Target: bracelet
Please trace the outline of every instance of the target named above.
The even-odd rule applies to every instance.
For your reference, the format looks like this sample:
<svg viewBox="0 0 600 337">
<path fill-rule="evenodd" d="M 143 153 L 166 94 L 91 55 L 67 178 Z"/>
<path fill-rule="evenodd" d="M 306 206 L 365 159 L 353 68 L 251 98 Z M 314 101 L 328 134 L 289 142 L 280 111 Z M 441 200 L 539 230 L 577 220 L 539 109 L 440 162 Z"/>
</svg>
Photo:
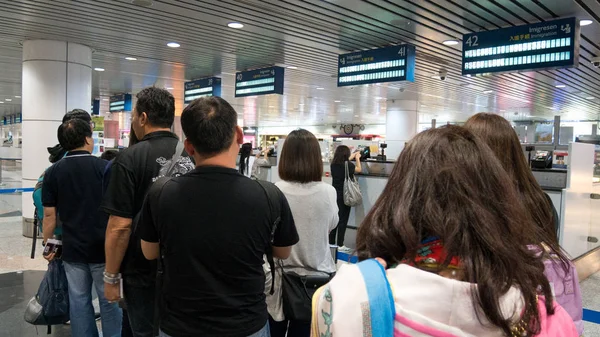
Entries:
<svg viewBox="0 0 600 337">
<path fill-rule="evenodd" d="M 120 273 L 118 274 L 112 274 L 104 272 L 104 276 L 103 279 L 105 283 L 113 285 L 116 284 L 120 283 L 120 282 L 122 278 Z"/>
</svg>

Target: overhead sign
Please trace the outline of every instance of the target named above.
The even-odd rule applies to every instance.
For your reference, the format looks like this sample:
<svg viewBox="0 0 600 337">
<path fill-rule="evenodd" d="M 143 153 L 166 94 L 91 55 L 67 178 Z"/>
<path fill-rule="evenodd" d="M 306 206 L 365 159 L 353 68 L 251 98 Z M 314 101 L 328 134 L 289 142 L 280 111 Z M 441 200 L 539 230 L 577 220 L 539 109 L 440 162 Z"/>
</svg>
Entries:
<svg viewBox="0 0 600 337">
<path fill-rule="evenodd" d="M 202 79 L 187 82 L 184 85 L 184 103 L 187 104 L 196 99 L 201 97 L 214 96 L 221 96 L 221 78 L 213 77 Z"/>
<path fill-rule="evenodd" d="M 283 94 L 284 82 L 284 68 L 275 66 L 273 67 L 265 68 L 236 73 L 235 93 L 235 97 L 241 97 L 271 94 Z"/>
<path fill-rule="evenodd" d="M 94 100 L 93 100 L 91 108 L 91 115 L 99 115 L 100 113 L 100 100 L 96 99 Z"/>
<path fill-rule="evenodd" d="M 117 112 L 132 111 L 132 102 L 131 95 L 129 94 L 118 94 L 120 95 L 115 95 L 110 97 L 110 102 L 109 111 L 112 112 Z"/>
<path fill-rule="evenodd" d="M 406 81 L 414 82 L 415 62 L 415 46 L 406 44 L 405 45 L 395 46 L 352 53 L 339 55 L 338 60 L 338 87 L 375 83 Z"/>
<path fill-rule="evenodd" d="M 462 75 L 472 75 L 490 73 L 522 71 L 563 68 L 577 66 L 579 61 L 579 45 L 580 31 L 579 22 L 574 18 L 568 18 L 527 25 L 506 28 L 489 31 L 473 33 L 463 35 Z"/>
<path fill-rule="evenodd" d="M 22 115 L 23 114 L 19 113 L 15 115 L 15 123 L 17 124 L 22 123 Z"/>
</svg>

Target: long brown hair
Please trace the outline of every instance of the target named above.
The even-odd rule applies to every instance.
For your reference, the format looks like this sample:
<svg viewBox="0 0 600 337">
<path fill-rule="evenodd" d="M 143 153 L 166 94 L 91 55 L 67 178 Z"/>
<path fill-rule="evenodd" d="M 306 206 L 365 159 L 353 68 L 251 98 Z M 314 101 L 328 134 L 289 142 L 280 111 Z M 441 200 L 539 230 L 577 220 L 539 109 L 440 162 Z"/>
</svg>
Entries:
<svg viewBox="0 0 600 337">
<path fill-rule="evenodd" d="M 316 137 L 309 131 L 303 129 L 299 129 L 291 132 L 285 140 L 281 152 L 281 156 L 278 167 L 278 172 L 281 179 L 285 181 L 303 183 L 322 181 L 323 169 L 323 161 L 320 146 Z"/>
<path fill-rule="evenodd" d="M 464 273 L 464 281 L 473 283 L 472 300 L 479 319 L 482 312 L 489 323 L 501 329 L 507 335 L 511 336 L 512 317 L 506 318 L 501 310 L 500 299 L 514 286 L 521 291 L 524 302 L 523 319 L 528 337 L 540 332 L 540 322 L 537 300 L 538 288 L 545 297 L 547 313 L 553 314 L 552 295 L 549 283 L 544 274 L 544 267 L 541 256 L 529 250 L 527 246 L 535 236 L 530 220 L 518 199 L 516 191 L 508 176 L 488 146 L 466 129 L 456 126 L 447 126 L 420 133 L 404 148 L 391 174 L 383 192 L 359 228 L 357 236 L 357 252 L 360 259 L 382 257 L 391 264 L 414 260 L 423 239 L 429 236 L 438 237 L 443 243 L 449 258 L 458 257 Z M 440 265 L 440 270 L 447 267 L 449 260 Z"/>
<path fill-rule="evenodd" d="M 527 162 L 518 137 L 515 131 L 508 121 L 501 116 L 489 113 L 479 113 L 469 118 L 464 127 L 486 142 L 500 161 L 503 167 L 509 175 L 519 194 L 519 199 L 536 225 L 537 236 L 535 241 L 531 242 L 537 244 L 544 243 L 551 251 L 559 256 L 565 269 L 569 269 L 568 258 L 560 248 L 554 224 L 555 220 L 551 202 L 541 188 L 534 176 Z"/>
<path fill-rule="evenodd" d="M 339 145 L 336 149 L 334 156 L 331 162 L 331 164 L 339 164 L 343 165 L 347 160 L 348 162 L 351 154 L 351 152 L 349 147 L 344 145 Z"/>
</svg>

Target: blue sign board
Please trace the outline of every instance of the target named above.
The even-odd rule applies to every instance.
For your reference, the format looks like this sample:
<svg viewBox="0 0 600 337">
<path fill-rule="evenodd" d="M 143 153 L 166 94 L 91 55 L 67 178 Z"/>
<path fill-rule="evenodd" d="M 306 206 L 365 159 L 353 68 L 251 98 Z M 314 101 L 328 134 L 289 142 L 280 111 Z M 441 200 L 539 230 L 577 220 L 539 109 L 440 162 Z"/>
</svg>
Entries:
<svg viewBox="0 0 600 337">
<path fill-rule="evenodd" d="M 91 115 L 99 115 L 100 113 L 100 100 L 96 99 L 94 99 L 91 108 Z"/>
<path fill-rule="evenodd" d="M 406 81 L 414 82 L 415 64 L 415 46 L 406 44 L 397 46 L 369 50 L 340 55 L 338 56 L 338 87 L 376 83 Z"/>
<path fill-rule="evenodd" d="M 196 99 L 201 97 L 214 96 L 221 96 L 221 78 L 213 77 L 202 79 L 187 82 L 184 85 L 184 104 L 187 104 Z"/>
<path fill-rule="evenodd" d="M 235 97 L 241 97 L 261 95 L 272 94 L 283 94 L 284 82 L 284 68 L 275 66 L 273 67 L 265 68 L 236 73 L 235 93 Z"/>
<path fill-rule="evenodd" d="M 571 67 L 577 66 L 579 61 L 579 41 L 580 31 L 579 22 L 574 18 L 568 18 L 520 26 L 467 34 L 463 35 L 462 75 L 472 75 L 490 73 L 541 70 Z"/>
<path fill-rule="evenodd" d="M 3 118 L 3 125 L 8 125 L 8 120 L 6 116 L 4 117 Z"/>
<path fill-rule="evenodd" d="M 120 95 L 115 95 L 110 97 L 110 103 L 109 110 L 112 114 L 112 112 L 117 112 L 132 111 L 132 102 L 131 95 L 129 94 L 118 94 Z"/>
<path fill-rule="evenodd" d="M 15 123 L 17 124 L 22 123 L 22 115 L 23 114 L 19 113 L 15 115 Z"/>
</svg>

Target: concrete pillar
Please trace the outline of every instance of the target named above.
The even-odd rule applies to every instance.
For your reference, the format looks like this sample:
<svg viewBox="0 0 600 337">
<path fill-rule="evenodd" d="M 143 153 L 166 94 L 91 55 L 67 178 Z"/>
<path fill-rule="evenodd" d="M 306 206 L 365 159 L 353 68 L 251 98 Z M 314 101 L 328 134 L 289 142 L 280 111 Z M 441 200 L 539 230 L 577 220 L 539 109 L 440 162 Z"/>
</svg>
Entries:
<svg viewBox="0 0 600 337">
<path fill-rule="evenodd" d="M 386 142 L 388 146 L 386 153 L 388 160 L 396 160 L 404 147 L 406 142 L 413 138 L 417 134 L 418 126 L 418 115 L 417 111 L 418 101 L 403 100 L 396 100 L 387 104 L 386 131 Z"/>
<path fill-rule="evenodd" d="M 89 112 L 91 101 L 92 52 L 89 47 L 77 44 L 60 41 L 42 40 L 30 40 L 23 43 L 22 84 L 22 176 L 24 188 L 34 187 L 40 175 L 50 164 L 48 160 L 49 155 L 46 148 L 57 144 L 57 130 L 66 112 L 76 108 L 83 109 Z M 22 209 L 24 218 L 31 219 L 34 211 L 32 193 L 22 193 Z"/>
</svg>

